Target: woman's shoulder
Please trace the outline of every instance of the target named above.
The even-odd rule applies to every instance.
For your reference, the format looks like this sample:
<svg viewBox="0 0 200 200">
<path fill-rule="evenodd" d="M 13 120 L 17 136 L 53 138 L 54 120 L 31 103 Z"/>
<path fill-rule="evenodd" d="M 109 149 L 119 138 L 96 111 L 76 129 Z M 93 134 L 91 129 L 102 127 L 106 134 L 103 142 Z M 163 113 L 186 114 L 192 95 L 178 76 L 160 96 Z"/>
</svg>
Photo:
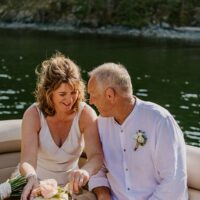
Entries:
<svg viewBox="0 0 200 200">
<path fill-rule="evenodd" d="M 88 104 L 84 102 L 80 102 L 85 104 L 81 104 L 84 105 L 81 112 L 81 117 L 93 116 L 97 117 L 97 115 L 94 109 Z"/>
<path fill-rule="evenodd" d="M 33 103 L 32 105 L 28 107 L 24 113 L 22 121 L 22 129 L 26 130 L 30 130 L 38 132 L 40 129 L 41 125 L 40 121 L 40 117 L 36 107 Z"/>
<path fill-rule="evenodd" d="M 93 122 L 96 121 L 97 117 L 97 115 L 95 111 L 91 106 L 86 103 L 85 102 L 84 108 L 83 108 L 81 113 L 80 116 L 80 125 L 84 126 L 88 126 L 89 125 Z"/>
<path fill-rule="evenodd" d="M 25 111 L 23 115 L 23 119 L 31 118 L 38 119 L 39 119 L 39 115 L 37 105 L 38 104 L 34 103 L 28 107 Z"/>
</svg>

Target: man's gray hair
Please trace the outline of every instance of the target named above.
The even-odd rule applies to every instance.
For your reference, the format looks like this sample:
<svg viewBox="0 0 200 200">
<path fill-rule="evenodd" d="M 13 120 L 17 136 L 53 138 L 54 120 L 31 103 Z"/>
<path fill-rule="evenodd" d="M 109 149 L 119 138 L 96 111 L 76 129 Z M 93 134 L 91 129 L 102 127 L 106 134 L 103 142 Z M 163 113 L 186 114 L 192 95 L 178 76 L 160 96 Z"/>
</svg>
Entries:
<svg viewBox="0 0 200 200">
<path fill-rule="evenodd" d="M 119 92 L 122 96 L 132 95 L 133 92 L 131 80 L 130 76 L 128 72 L 124 66 L 120 64 L 110 63 L 106 63 L 101 65 L 89 72 L 89 76 L 97 81 L 98 86 L 99 86 L 105 89 L 106 87 L 110 87 L 114 89 Z"/>
</svg>

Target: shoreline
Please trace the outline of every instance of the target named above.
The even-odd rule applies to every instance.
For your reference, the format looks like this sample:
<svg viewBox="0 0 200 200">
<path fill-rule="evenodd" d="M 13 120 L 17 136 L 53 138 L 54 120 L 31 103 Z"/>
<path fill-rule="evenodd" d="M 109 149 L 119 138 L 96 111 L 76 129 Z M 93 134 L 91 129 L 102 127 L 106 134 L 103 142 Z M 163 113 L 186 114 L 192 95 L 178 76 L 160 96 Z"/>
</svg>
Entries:
<svg viewBox="0 0 200 200">
<path fill-rule="evenodd" d="M 45 31 L 66 33 L 88 34 L 96 35 L 109 36 L 119 36 L 135 38 L 141 37 L 145 38 L 156 39 L 160 39 L 179 40 L 191 42 L 196 42 L 200 43 L 200 27 L 176 27 L 172 28 L 167 24 L 163 24 L 162 26 L 158 25 L 152 25 L 145 27 L 141 29 L 132 28 L 121 26 L 109 26 L 111 25 L 94 28 L 88 27 L 77 27 L 70 24 L 51 24 L 19 23 L 6 23 L 0 22 L 0 29 L 19 30 L 24 30 Z"/>
</svg>

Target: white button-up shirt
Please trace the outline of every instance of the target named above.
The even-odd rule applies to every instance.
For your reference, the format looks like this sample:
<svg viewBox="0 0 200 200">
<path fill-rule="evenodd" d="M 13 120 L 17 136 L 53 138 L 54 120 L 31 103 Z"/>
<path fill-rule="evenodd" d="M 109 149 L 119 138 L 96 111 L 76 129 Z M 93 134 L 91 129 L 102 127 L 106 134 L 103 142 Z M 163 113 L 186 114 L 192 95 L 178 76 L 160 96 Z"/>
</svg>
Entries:
<svg viewBox="0 0 200 200">
<path fill-rule="evenodd" d="M 123 123 L 121 126 L 112 117 L 108 118 L 100 117 L 98 119 L 98 127 L 104 153 L 105 163 L 105 169 L 100 170 L 98 174 L 92 177 L 89 182 L 89 189 L 91 190 L 96 187 L 101 186 L 108 186 L 111 190 L 112 196 L 112 200 L 184 200 L 188 199 L 186 169 L 186 157 L 185 144 L 181 130 L 169 112 L 165 109 L 156 104 L 142 101 L 137 98 L 135 107 L 133 110 Z M 136 146 L 136 140 L 135 138 L 139 130 L 143 131 L 147 139 L 146 144 L 142 146 L 138 146 L 137 150 L 134 150 Z"/>
</svg>

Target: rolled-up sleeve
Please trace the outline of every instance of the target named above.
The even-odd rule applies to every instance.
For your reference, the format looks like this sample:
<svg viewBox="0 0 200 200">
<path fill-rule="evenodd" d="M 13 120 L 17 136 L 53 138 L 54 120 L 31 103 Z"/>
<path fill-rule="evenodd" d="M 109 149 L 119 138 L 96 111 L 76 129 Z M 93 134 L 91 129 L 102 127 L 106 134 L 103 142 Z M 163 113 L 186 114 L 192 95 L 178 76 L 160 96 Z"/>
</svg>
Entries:
<svg viewBox="0 0 200 200">
<path fill-rule="evenodd" d="M 93 175 L 90 179 L 88 184 L 90 192 L 91 191 L 94 189 L 94 188 L 104 186 L 110 188 L 110 187 L 106 174 L 107 171 L 105 167 L 103 166 L 96 175 Z"/>
<path fill-rule="evenodd" d="M 186 163 L 186 155 L 185 144 L 182 133 L 179 127 L 175 121 L 172 116 L 168 117 L 164 120 L 160 120 L 162 121 L 158 124 L 157 131 L 157 139 L 155 147 L 155 164 L 157 172 L 159 175 L 159 183 L 156 188 L 149 200 L 187 200 L 187 186 Z"/>
</svg>

